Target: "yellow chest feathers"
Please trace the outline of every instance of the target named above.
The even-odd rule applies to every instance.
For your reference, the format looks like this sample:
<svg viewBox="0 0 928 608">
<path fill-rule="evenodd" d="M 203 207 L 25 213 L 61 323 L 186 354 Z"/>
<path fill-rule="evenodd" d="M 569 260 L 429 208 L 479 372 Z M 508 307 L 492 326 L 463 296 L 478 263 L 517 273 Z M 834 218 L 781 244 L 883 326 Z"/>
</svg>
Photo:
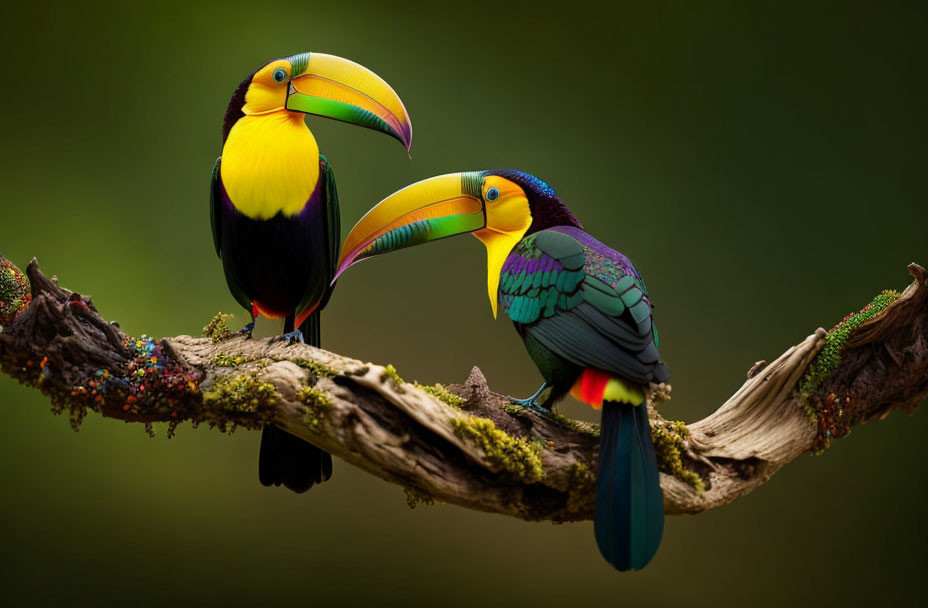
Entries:
<svg viewBox="0 0 928 608">
<path fill-rule="evenodd" d="M 221 179 L 227 193 L 238 211 L 253 219 L 268 219 L 280 212 L 291 216 L 301 211 L 315 188 L 319 177 L 319 152 L 315 139 L 303 121 L 303 115 L 282 111 L 268 114 L 242 117 L 235 123 L 223 147 L 221 165 Z"/>
</svg>

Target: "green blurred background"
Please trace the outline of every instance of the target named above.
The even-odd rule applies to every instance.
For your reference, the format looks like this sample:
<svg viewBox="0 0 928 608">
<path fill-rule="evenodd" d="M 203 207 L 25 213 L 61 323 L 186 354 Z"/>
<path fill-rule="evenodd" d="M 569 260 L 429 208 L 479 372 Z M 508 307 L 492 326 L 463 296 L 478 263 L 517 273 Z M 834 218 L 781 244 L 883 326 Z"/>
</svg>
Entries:
<svg viewBox="0 0 928 608">
<path fill-rule="evenodd" d="M 383 76 L 403 98 L 416 128 L 411 162 L 397 143 L 379 134 L 316 118 L 309 123 L 337 174 L 345 233 L 375 201 L 414 180 L 449 171 L 509 167 L 525 169 L 549 181 L 595 236 L 630 255 L 648 280 L 661 330 L 663 355 L 673 370 L 674 399 L 664 414 L 693 421 L 715 409 L 741 382 L 754 360 L 774 358 L 819 326 L 829 327 L 884 288 L 904 288 L 910 260 L 926 264 L 926 10 L 922 3 L 760 3 L 726 2 L 506 7 L 502 2 L 449 5 L 303 2 L 91 6 L 9 3 L 0 10 L 0 49 L 3 55 L 0 251 L 23 267 L 33 255 L 67 286 L 93 295 L 101 311 L 131 334 L 195 334 L 217 310 L 240 312 L 228 292 L 208 232 L 207 183 L 228 98 L 243 76 L 270 58 L 310 49 L 354 59 Z M 230 436 L 184 426 L 175 439 L 147 439 L 141 426 L 90 417 L 76 435 L 40 394 L 2 376 L 0 383 L 0 535 L 0 597 L 5 605 L 76 603 L 155 605 L 163 603 L 357 605 L 738 605 L 914 603 L 921 598 L 926 559 L 924 413 L 861 427 L 822 457 L 803 456 L 754 493 L 724 508 L 695 517 L 669 517 L 662 549 L 646 571 L 619 576 L 598 556 L 590 524 L 534 524 L 447 506 L 407 509 L 401 490 L 337 461 L 333 481 L 303 497 L 257 484 L 257 432 Z M 365 263 L 344 276 L 324 316 L 324 345 L 356 358 L 394 364 L 408 380 L 456 382 L 478 363 L 495 389 L 521 395 L 534 391 L 540 379 L 507 320 L 492 320 L 485 290 L 485 254 L 476 240 L 461 237 Z M 587 417 L 580 405 L 566 402 L 563 412 Z"/>
</svg>

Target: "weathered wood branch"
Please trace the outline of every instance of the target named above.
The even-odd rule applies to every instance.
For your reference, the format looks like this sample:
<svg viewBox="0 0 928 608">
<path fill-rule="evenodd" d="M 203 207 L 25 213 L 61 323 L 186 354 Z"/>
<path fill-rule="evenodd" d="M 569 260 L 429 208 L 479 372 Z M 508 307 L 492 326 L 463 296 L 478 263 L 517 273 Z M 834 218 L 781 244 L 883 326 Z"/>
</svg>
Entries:
<svg viewBox="0 0 928 608">
<path fill-rule="evenodd" d="M 365 363 L 312 347 L 223 334 L 222 323 L 213 324 L 213 339 L 181 336 L 159 340 L 130 338 L 100 316 L 90 299 L 69 291 L 44 276 L 34 260 L 26 270 L 32 293 L 15 293 L 16 281 L 0 284 L 0 321 L 0 363 L 4 372 L 49 394 L 55 411 L 68 411 L 76 427 L 88 410 L 130 422 L 177 424 L 188 419 L 227 430 L 233 427 L 255 429 L 270 421 L 376 476 L 406 487 L 412 500 L 433 500 L 535 520 L 572 521 L 592 518 L 598 438 L 595 426 L 512 407 L 504 396 L 492 392 L 476 366 L 463 384 L 429 392 L 401 380 L 392 368 Z M 778 469 L 802 453 L 825 446 L 831 438 L 846 434 L 853 425 L 884 417 L 894 408 L 911 413 L 928 392 L 928 272 L 912 263 L 913 282 L 900 296 L 886 295 L 830 333 L 820 329 L 769 364 L 756 363 L 743 386 L 713 414 L 688 426 L 665 421 L 652 409 L 652 429 L 662 469 L 661 481 L 667 513 L 696 513 L 728 503 L 766 482 Z M 669 397 L 669 386 L 652 386 L 651 406 Z M 0 272 L 15 269 L 0 257 Z"/>
</svg>

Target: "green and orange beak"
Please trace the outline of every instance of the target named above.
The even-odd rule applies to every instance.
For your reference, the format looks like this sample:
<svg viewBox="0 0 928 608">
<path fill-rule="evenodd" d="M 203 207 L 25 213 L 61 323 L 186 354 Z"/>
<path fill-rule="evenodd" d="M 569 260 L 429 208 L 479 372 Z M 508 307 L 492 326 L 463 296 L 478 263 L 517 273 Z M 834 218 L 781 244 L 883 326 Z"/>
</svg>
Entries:
<svg viewBox="0 0 928 608">
<path fill-rule="evenodd" d="M 412 184 L 388 197 L 374 207 L 355 225 L 343 244 L 335 278 L 357 262 L 385 253 L 460 234 L 471 233 L 486 245 L 488 256 L 488 292 L 495 317 L 497 306 L 497 292 L 501 268 L 506 258 L 531 225 L 532 220 L 529 203 L 523 190 L 516 184 L 489 171 L 472 171 L 438 176 Z"/>
<path fill-rule="evenodd" d="M 335 56 L 321 53 L 302 53 L 288 58 L 292 66 L 292 73 L 285 106 L 288 110 L 321 116 L 361 126 L 385 133 L 399 140 L 408 151 L 412 141 L 412 124 L 402 101 L 388 83 L 368 69 L 352 61 Z"/>
<path fill-rule="evenodd" d="M 388 197 L 367 212 L 351 231 L 344 242 L 336 274 L 336 278 L 353 264 L 380 254 L 464 233 L 478 231 L 486 226 L 485 206 L 480 187 L 482 177 L 480 172 L 466 172 L 438 176 L 412 184 Z"/>
</svg>

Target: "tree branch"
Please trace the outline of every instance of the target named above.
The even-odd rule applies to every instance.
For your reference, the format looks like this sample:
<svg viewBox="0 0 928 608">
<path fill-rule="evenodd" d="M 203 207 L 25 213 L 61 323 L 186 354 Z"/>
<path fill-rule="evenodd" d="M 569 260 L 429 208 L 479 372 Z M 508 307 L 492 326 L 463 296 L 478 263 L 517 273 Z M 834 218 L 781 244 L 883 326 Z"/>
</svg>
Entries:
<svg viewBox="0 0 928 608">
<path fill-rule="evenodd" d="M 131 339 L 99 315 L 90 298 L 68 291 L 43 275 L 33 259 L 26 271 L 32 291 L 0 255 L 0 365 L 4 372 L 50 395 L 54 412 L 69 412 L 75 429 L 88 411 L 131 422 L 167 422 L 172 435 L 178 423 L 188 420 L 230 431 L 237 427 L 256 429 L 270 421 L 370 473 L 406 488 L 410 503 L 437 501 L 534 520 L 573 521 L 593 518 L 598 427 L 556 416 L 544 416 L 509 404 L 506 398 L 491 391 L 476 366 L 463 385 L 421 387 L 403 382 L 392 368 L 361 362 L 306 345 L 277 343 L 231 335 L 220 316 L 208 328 L 212 338 Z M 652 386 L 649 403 L 667 513 L 696 513 L 729 503 L 767 481 L 778 469 L 805 451 L 825 449 L 833 438 L 846 435 L 851 426 L 886 416 L 893 408 L 911 413 L 928 392 L 928 272 L 912 263 L 913 282 L 901 295 L 887 292 L 828 332 L 820 329 L 769 364 L 756 363 L 743 386 L 713 414 L 688 426 L 660 418 L 652 406 L 669 398 L 670 386 Z"/>
</svg>

